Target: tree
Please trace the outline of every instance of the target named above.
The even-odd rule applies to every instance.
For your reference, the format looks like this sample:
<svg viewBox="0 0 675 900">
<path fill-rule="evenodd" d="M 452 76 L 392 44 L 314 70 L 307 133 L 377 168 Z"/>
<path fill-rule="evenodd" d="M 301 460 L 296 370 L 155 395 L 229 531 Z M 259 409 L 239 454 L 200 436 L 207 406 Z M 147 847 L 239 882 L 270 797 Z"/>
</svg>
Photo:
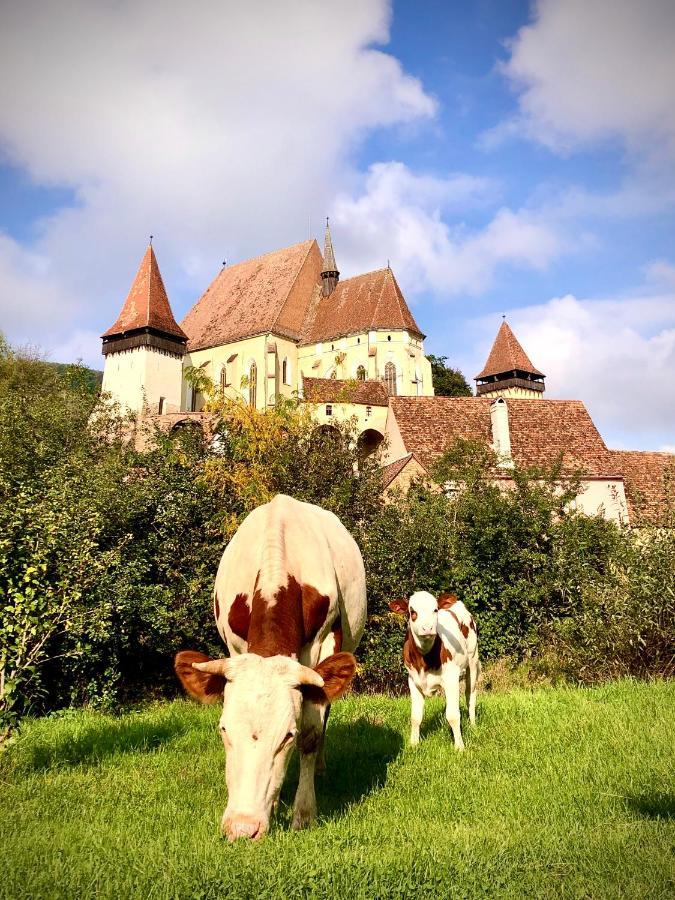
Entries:
<svg viewBox="0 0 675 900">
<path fill-rule="evenodd" d="M 464 396 L 472 396 L 472 391 L 463 374 L 459 369 L 454 369 L 446 364 L 447 356 L 438 357 L 428 353 L 427 358 L 431 365 L 434 391 L 437 396 L 459 397 Z"/>
</svg>

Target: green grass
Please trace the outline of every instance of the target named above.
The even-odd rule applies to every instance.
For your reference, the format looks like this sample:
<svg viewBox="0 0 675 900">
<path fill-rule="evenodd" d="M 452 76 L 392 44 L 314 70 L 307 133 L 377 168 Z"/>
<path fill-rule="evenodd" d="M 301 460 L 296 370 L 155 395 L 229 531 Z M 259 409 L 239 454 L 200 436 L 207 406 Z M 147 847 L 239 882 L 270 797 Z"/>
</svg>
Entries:
<svg viewBox="0 0 675 900">
<path fill-rule="evenodd" d="M 281 813 L 268 836 L 258 844 L 226 844 L 217 830 L 225 802 L 222 749 L 216 730 L 218 710 L 181 702 L 156 704 L 117 718 L 85 711 L 28 723 L 17 741 L 0 757 L 0 898 L 98 897 L 102 898 L 377 897 L 673 897 L 674 873 L 673 719 L 675 683 L 642 684 L 623 682 L 596 689 L 525 691 L 479 697 L 478 726 L 465 730 L 466 753 L 455 754 L 444 724 L 440 700 L 428 704 L 422 742 L 416 750 L 407 747 L 409 701 L 379 697 L 351 697 L 335 705 L 328 728 L 328 775 L 318 780 L 319 821 L 313 829 L 298 834 L 288 830 L 296 769 L 292 767 L 283 792 Z"/>
</svg>

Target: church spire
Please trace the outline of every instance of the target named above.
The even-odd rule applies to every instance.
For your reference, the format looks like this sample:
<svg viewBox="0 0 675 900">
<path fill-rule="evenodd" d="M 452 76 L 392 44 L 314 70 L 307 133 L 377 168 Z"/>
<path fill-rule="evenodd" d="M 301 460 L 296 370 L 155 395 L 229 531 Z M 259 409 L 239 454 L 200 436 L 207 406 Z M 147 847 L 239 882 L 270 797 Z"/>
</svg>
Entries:
<svg viewBox="0 0 675 900">
<path fill-rule="evenodd" d="M 321 275 L 323 284 L 322 291 L 324 297 L 329 296 L 335 288 L 339 280 L 339 272 L 336 265 L 329 225 L 329 220 L 327 217 L 326 222 L 323 261 L 323 269 Z"/>
<path fill-rule="evenodd" d="M 485 365 L 481 371 L 475 378 L 477 385 L 477 394 L 481 396 L 508 396 L 516 398 L 541 398 L 544 391 L 544 374 L 535 368 L 505 319 L 500 327 Z"/>
</svg>

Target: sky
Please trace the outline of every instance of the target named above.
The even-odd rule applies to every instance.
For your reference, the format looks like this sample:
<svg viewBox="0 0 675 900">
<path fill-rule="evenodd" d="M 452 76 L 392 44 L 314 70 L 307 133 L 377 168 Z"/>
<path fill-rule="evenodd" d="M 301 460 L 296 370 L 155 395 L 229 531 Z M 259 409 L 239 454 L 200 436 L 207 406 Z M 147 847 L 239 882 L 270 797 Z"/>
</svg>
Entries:
<svg viewBox="0 0 675 900">
<path fill-rule="evenodd" d="M 75 361 L 102 368 L 100 335 L 116 319 L 151 234 L 175 316 L 180 320 L 227 260 L 228 264 L 315 236 L 321 241 L 327 215 L 342 278 L 390 264 L 433 354 L 444 356 L 470 379 L 481 369 L 504 314 L 535 365 L 546 374 L 546 398 L 583 399 L 609 447 L 675 450 L 675 5 L 671 0 L 442 0 L 340 0 L 261 0 L 189 3 L 172 0 L 26 0 L 2 6 L 0 36 L 0 329 L 12 344 L 38 346 L 54 361 Z"/>
</svg>

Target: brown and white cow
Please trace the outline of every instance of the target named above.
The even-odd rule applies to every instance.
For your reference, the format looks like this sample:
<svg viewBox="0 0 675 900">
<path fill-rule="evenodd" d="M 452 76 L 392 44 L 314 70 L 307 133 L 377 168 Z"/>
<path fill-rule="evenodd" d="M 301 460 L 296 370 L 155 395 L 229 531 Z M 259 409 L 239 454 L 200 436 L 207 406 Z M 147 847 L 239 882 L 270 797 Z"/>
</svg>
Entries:
<svg viewBox="0 0 675 900">
<path fill-rule="evenodd" d="M 423 720 L 425 697 L 444 692 L 446 700 L 446 718 L 452 730 L 455 747 L 459 750 L 465 749 L 460 728 L 459 681 L 463 674 L 465 681 L 465 695 L 471 724 L 475 723 L 476 686 L 481 667 L 478 655 L 476 627 L 472 617 L 463 603 L 454 594 L 441 594 L 437 600 L 432 594 L 422 591 L 413 594 L 409 600 L 394 600 L 389 605 L 391 610 L 399 615 L 408 616 L 408 629 L 403 651 L 411 698 L 411 745 L 418 745 L 420 725 Z"/>
<path fill-rule="evenodd" d="M 231 657 L 215 660 L 190 651 L 178 653 L 175 662 L 176 673 L 188 692 L 204 702 L 224 699 L 219 726 L 226 753 L 227 804 L 221 828 L 231 841 L 239 837 L 260 838 L 266 831 L 280 792 L 292 748 L 296 744 L 300 755 L 300 777 L 294 805 L 293 828 L 309 825 L 317 815 L 314 783 L 315 765 L 322 765 L 325 725 L 331 701 L 344 694 L 356 670 L 353 652 L 362 634 L 366 617 L 365 571 L 357 544 L 336 516 L 316 506 L 280 494 L 248 515 L 226 548 L 216 576 L 214 606 L 217 627 Z"/>
</svg>

